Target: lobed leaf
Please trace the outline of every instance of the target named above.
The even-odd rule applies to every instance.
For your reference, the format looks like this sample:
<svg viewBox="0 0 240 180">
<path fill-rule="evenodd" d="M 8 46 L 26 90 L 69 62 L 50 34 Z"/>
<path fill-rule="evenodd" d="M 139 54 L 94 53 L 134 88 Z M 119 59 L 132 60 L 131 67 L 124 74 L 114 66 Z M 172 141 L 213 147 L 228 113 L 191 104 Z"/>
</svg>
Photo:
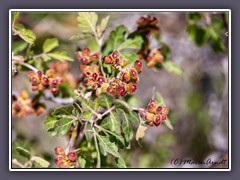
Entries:
<svg viewBox="0 0 240 180">
<path fill-rule="evenodd" d="M 37 156 L 32 156 L 31 159 L 31 161 L 35 161 L 37 163 L 42 167 L 44 168 L 48 168 L 50 164 L 49 162 L 42 158 Z"/>
<path fill-rule="evenodd" d="M 60 50 L 62 51 L 57 51 L 50 53 L 47 54 L 48 56 L 54 59 L 62 61 L 73 61 L 73 58 L 72 58 L 68 55 L 66 51 Z"/>
</svg>

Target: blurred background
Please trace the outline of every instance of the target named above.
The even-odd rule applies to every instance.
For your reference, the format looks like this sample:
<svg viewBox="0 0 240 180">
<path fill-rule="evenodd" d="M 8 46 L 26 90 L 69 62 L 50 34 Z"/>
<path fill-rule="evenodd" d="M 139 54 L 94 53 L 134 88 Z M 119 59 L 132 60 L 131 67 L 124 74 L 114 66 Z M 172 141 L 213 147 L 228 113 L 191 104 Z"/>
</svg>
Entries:
<svg viewBox="0 0 240 180">
<path fill-rule="evenodd" d="M 140 107 L 146 107 L 152 96 L 153 87 L 160 92 L 163 97 L 166 104 L 169 108 L 170 112 L 169 118 L 173 125 L 174 129 L 172 131 L 163 125 L 157 128 L 148 128 L 141 147 L 138 144 L 134 138 L 131 150 L 124 150 L 122 153 L 129 167 L 152 168 L 205 168 L 212 167 L 211 165 L 187 164 L 174 164 L 170 162 L 174 159 L 191 160 L 200 162 L 205 161 L 209 158 L 213 161 L 220 161 L 223 159 L 228 159 L 228 133 L 229 129 L 228 108 L 228 60 L 228 38 L 225 32 L 227 32 L 227 26 L 219 27 L 221 40 L 218 44 L 212 45 L 206 38 L 203 31 L 198 31 L 194 34 L 195 40 L 189 34 L 189 25 L 193 19 L 188 13 L 182 12 L 99 12 L 99 18 L 110 15 L 109 23 L 106 30 L 105 37 L 116 27 L 121 24 L 125 25 L 130 33 L 137 28 L 136 20 L 140 17 L 147 14 L 155 16 L 159 20 L 161 40 L 168 45 L 171 51 L 169 58 L 182 69 L 182 73 L 178 75 L 169 72 L 164 69 L 156 71 L 144 65 L 143 71 L 140 75 L 140 81 L 136 94 L 136 98 L 132 99 L 132 103 Z M 42 44 L 46 38 L 55 37 L 59 39 L 61 48 L 67 50 L 72 57 L 74 57 L 75 61 L 71 63 L 71 71 L 76 77 L 80 75 L 79 68 L 79 62 L 74 55 L 78 47 L 83 48 L 92 43 L 88 40 L 74 41 L 69 40 L 71 36 L 78 34 L 77 16 L 77 12 L 23 12 L 20 17 L 20 22 L 28 28 L 33 30 L 37 37 L 36 43 L 33 50 L 37 53 L 40 52 Z M 67 142 L 63 137 L 59 138 L 49 136 L 46 131 L 43 122 L 48 112 L 39 116 L 26 116 L 22 119 L 12 118 L 12 124 L 13 128 L 12 135 L 12 140 L 15 145 L 22 143 L 32 151 L 37 154 L 42 154 L 46 159 L 51 161 L 51 167 L 55 167 L 53 160 L 54 156 L 54 148 L 59 145 L 65 146 Z M 29 83 L 25 73 L 20 73 L 12 79 L 12 92 L 17 94 L 23 89 L 29 90 Z M 60 106 L 52 101 L 47 101 L 47 108 L 54 108 Z M 224 165 L 213 166 L 219 168 L 228 168 L 228 162 Z M 219 17 L 223 17 L 224 13 L 213 13 Z M 152 47 L 157 46 L 153 39 L 151 43 Z"/>
</svg>

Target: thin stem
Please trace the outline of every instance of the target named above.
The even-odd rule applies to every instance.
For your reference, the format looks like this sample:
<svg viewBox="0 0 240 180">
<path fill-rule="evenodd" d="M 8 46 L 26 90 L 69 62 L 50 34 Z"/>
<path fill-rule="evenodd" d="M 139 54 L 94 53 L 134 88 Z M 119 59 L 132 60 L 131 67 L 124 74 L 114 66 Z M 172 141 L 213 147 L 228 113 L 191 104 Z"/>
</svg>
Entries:
<svg viewBox="0 0 240 180">
<path fill-rule="evenodd" d="M 102 119 L 102 117 L 109 113 L 111 113 L 111 111 L 116 107 L 114 106 L 113 106 L 110 108 L 98 117 L 97 118 L 95 121 L 100 120 L 98 119 Z"/>
<path fill-rule="evenodd" d="M 35 72 L 37 72 L 39 70 L 37 69 L 31 65 L 27 63 L 22 63 L 20 64 L 34 71 Z"/>
<path fill-rule="evenodd" d="M 20 163 L 17 159 L 13 159 L 12 162 L 14 164 L 21 167 L 21 168 L 25 168 L 25 166 Z"/>
<path fill-rule="evenodd" d="M 93 126 L 92 129 L 94 133 L 93 134 L 95 143 L 95 147 L 97 152 L 97 163 L 96 168 L 100 168 L 101 166 L 101 161 L 100 152 L 98 147 L 97 136 L 96 138 L 97 133 L 94 128 Z"/>
</svg>

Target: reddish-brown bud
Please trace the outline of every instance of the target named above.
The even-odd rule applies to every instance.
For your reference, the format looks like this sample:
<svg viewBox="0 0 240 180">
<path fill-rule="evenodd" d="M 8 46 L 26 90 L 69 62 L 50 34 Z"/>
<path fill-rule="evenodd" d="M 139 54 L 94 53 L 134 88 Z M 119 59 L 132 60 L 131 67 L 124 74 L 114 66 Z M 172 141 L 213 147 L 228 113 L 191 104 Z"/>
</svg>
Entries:
<svg viewBox="0 0 240 180">
<path fill-rule="evenodd" d="M 50 90 L 53 94 L 57 94 L 58 92 L 58 88 L 54 87 L 51 87 Z"/>
<path fill-rule="evenodd" d="M 112 95 L 116 95 L 116 91 L 110 86 L 107 88 L 107 92 Z"/>
<path fill-rule="evenodd" d="M 57 146 L 56 148 L 55 146 L 55 154 L 60 155 L 64 155 L 65 153 L 64 149 L 61 147 Z"/>
<path fill-rule="evenodd" d="M 107 83 L 103 83 L 101 86 L 101 91 L 103 92 L 107 92 L 107 90 L 109 86 L 109 84 Z"/>
<path fill-rule="evenodd" d="M 162 106 L 158 106 L 156 110 L 156 114 L 161 114 L 162 112 Z"/>
<path fill-rule="evenodd" d="M 142 62 L 140 60 L 136 60 L 134 63 L 134 68 L 138 71 L 136 72 L 140 73 L 142 69 Z"/>
<path fill-rule="evenodd" d="M 97 73 L 93 73 L 92 76 L 94 81 L 95 79 L 95 82 L 98 78 L 98 74 Z"/>
<path fill-rule="evenodd" d="M 120 57 L 120 55 L 118 51 L 115 51 L 112 53 L 112 57 L 115 59 L 116 59 Z"/>
<path fill-rule="evenodd" d="M 98 82 L 100 85 L 107 82 L 107 79 L 105 77 L 101 76 L 98 78 Z"/>
<path fill-rule="evenodd" d="M 122 80 L 125 82 L 129 82 L 131 78 L 130 73 L 127 71 L 123 73 L 122 76 Z"/>
<path fill-rule="evenodd" d="M 84 65 L 88 64 L 89 63 L 89 59 L 86 57 L 82 57 L 80 60 L 80 62 Z"/>
<path fill-rule="evenodd" d="M 38 86 L 33 86 L 31 87 L 32 91 L 36 91 L 40 89 L 39 88 Z"/>
<path fill-rule="evenodd" d="M 31 79 L 31 81 L 32 85 L 36 86 L 37 85 L 40 83 L 40 80 L 38 76 L 33 76 Z"/>
<path fill-rule="evenodd" d="M 92 90 L 96 90 L 98 87 L 98 83 L 94 82 L 92 85 Z"/>
<path fill-rule="evenodd" d="M 145 120 L 148 121 L 153 121 L 154 117 L 154 114 L 149 112 L 146 112 L 144 116 Z"/>
<path fill-rule="evenodd" d="M 42 84 L 46 86 L 47 85 L 49 84 L 49 79 L 45 76 L 43 76 L 42 80 Z"/>
<path fill-rule="evenodd" d="M 91 86 L 94 82 L 93 78 L 90 77 L 88 78 L 84 81 L 87 86 Z"/>
<path fill-rule="evenodd" d="M 90 50 L 89 48 L 84 48 L 82 51 L 83 56 L 90 56 L 91 51 Z"/>
<path fill-rule="evenodd" d="M 124 86 L 119 85 L 116 89 L 117 94 L 119 94 L 121 96 L 125 96 L 126 95 L 126 91 Z"/>
<path fill-rule="evenodd" d="M 103 58 L 103 62 L 106 64 L 112 64 L 114 61 L 111 56 L 104 56 Z"/>
<path fill-rule="evenodd" d="M 130 93 L 134 93 L 135 92 L 137 88 L 135 84 L 131 83 L 129 83 L 128 86 L 128 92 Z"/>
<path fill-rule="evenodd" d="M 70 161 L 76 161 L 77 159 L 77 154 L 74 152 L 70 152 L 70 154 L 69 152 L 67 156 Z"/>
<path fill-rule="evenodd" d="M 159 126 L 161 124 L 162 120 L 162 115 L 158 114 L 154 116 L 154 121 L 153 121 L 155 125 L 155 126 Z"/>
<path fill-rule="evenodd" d="M 133 68 L 130 70 L 130 75 L 132 79 L 137 79 L 138 78 L 138 74 L 136 70 Z"/>
<path fill-rule="evenodd" d="M 156 113 L 156 108 L 158 107 L 154 104 L 149 104 L 147 108 L 148 110 L 148 112 L 155 113 Z"/>
<path fill-rule="evenodd" d="M 61 167 L 59 168 L 69 168 L 70 166 L 69 162 L 65 160 L 66 161 L 61 162 L 59 166 Z"/>
<path fill-rule="evenodd" d="M 55 158 L 55 163 L 56 165 L 60 165 L 61 161 L 62 163 L 63 157 L 61 156 L 59 156 Z"/>
</svg>

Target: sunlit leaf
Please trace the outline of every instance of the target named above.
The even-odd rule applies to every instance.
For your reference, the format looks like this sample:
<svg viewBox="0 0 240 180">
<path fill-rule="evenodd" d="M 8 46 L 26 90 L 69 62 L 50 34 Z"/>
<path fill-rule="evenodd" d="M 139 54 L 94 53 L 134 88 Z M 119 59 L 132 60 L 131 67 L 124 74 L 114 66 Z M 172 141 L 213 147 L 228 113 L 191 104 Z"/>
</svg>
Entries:
<svg viewBox="0 0 240 180">
<path fill-rule="evenodd" d="M 72 58 L 68 55 L 66 51 L 60 50 L 62 51 L 57 51 L 50 53 L 47 54 L 48 56 L 54 59 L 62 61 L 73 61 L 73 58 Z"/>
<path fill-rule="evenodd" d="M 173 73 L 177 75 L 181 75 L 182 73 L 182 69 L 176 64 L 170 61 L 164 61 L 162 64 L 165 69 L 170 73 Z"/>
<path fill-rule="evenodd" d="M 27 150 L 22 147 L 16 147 L 16 149 L 21 156 L 22 154 L 22 156 L 27 158 L 29 161 L 31 157 L 31 153 Z"/>
<path fill-rule="evenodd" d="M 24 41 L 18 41 L 13 43 L 12 51 L 15 55 L 16 54 L 24 50 L 25 50 L 28 45 L 28 43 Z"/>
<path fill-rule="evenodd" d="M 47 53 L 48 52 L 49 52 L 55 48 L 59 46 L 58 39 L 54 38 L 50 39 L 48 39 L 44 42 L 43 47 L 43 52 Z"/>
<path fill-rule="evenodd" d="M 33 31 L 27 29 L 21 24 L 16 24 L 14 28 L 18 35 L 25 41 L 31 44 L 35 41 L 36 37 L 34 33 L 33 32 Z"/>
<path fill-rule="evenodd" d="M 139 125 L 139 126 L 136 133 L 136 139 L 137 141 L 145 136 L 145 132 L 147 129 L 147 127 L 140 124 Z"/>
<path fill-rule="evenodd" d="M 80 156 L 79 156 L 77 161 L 80 168 L 85 168 L 86 164 L 86 160 Z"/>
<path fill-rule="evenodd" d="M 31 159 L 31 161 L 35 161 L 37 163 L 42 167 L 44 168 L 48 168 L 50 164 L 49 162 L 42 158 L 37 156 L 32 156 Z"/>
<path fill-rule="evenodd" d="M 94 12 L 79 12 L 78 15 L 77 19 L 78 21 L 78 25 L 81 33 L 86 33 L 93 34 L 93 36 L 96 32 L 96 26 L 98 19 L 98 15 Z"/>
<path fill-rule="evenodd" d="M 119 50 L 128 49 L 140 49 L 142 47 L 143 39 L 141 36 L 135 36 L 135 37 L 130 39 L 130 38 L 125 40 L 117 49 L 117 50 L 121 51 Z"/>
</svg>

